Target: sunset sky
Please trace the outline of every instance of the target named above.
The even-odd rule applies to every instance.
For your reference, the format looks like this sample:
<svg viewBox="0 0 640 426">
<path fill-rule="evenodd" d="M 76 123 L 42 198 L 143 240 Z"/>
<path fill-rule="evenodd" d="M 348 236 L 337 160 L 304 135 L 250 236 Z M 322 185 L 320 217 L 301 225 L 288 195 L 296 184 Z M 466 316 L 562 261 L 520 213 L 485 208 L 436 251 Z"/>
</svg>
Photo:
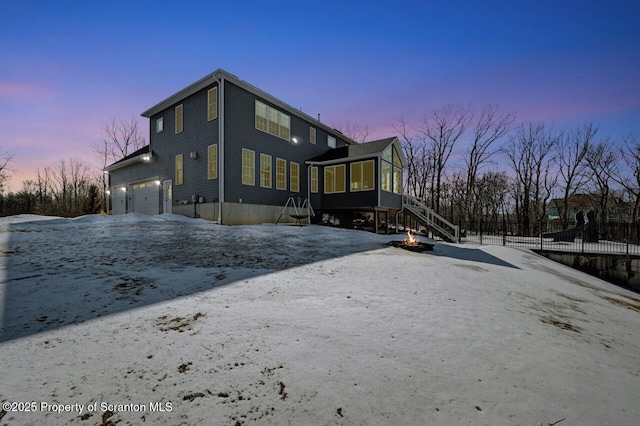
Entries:
<svg viewBox="0 0 640 426">
<path fill-rule="evenodd" d="M 631 133 L 640 134 L 640 3 L 636 1 L 543 0 L 533 1 L 376 1 L 342 0 L 166 1 L 144 0 L 110 1 L 62 1 L 0 0 L 0 152 L 13 154 L 8 190 L 19 191 L 24 179 L 33 179 L 35 171 L 61 159 L 78 158 L 92 164 L 92 170 L 99 174 L 101 163 L 89 146 L 102 139 L 101 129 L 106 121 L 137 118 L 148 141 L 148 121 L 139 113 L 220 67 L 314 117 L 320 112 L 323 123 L 336 126 L 346 121 L 370 128 L 370 138 L 391 136 L 394 120 L 403 115 L 412 124 L 432 109 L 451 103 L 478 108 L 489 102 L 516 113 L 519 121 L 541 121 L 565 129 L 593 122 L 599 129 L 599 136 L 617 140 Z"/>
</svg>

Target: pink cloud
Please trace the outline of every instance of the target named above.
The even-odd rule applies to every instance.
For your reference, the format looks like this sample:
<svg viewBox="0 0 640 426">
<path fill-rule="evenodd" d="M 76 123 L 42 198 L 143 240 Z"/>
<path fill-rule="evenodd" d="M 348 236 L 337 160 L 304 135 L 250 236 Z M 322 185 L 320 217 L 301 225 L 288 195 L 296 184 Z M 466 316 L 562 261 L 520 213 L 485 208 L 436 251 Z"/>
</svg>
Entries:
<svg viewBox="0 0 640 426">
<path fill-rule="evenodd" d="M 0 100 L 15 102 L 20 102 L 31 101 L 36 98 L 40 98 L 43 96 L 51 97 L 55 95 L 55 91 L 49 88 L 37 84 L 29 83 L 18 83 L 6 81 L 0 81 Z"/>
</svg>

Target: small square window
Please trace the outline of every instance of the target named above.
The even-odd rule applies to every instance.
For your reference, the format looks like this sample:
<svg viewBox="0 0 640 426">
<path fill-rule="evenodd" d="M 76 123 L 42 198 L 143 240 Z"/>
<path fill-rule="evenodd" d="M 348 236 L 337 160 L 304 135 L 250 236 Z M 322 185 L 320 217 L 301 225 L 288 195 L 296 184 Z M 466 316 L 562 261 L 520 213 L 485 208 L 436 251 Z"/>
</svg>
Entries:
<svg viewBox="0 0 640 426">
<path fill-rule="evenodd" d="M 336 138 L 331 136 L 327 136 L 327 144 L 329 148 L 336 148 Z"/>
</svg>

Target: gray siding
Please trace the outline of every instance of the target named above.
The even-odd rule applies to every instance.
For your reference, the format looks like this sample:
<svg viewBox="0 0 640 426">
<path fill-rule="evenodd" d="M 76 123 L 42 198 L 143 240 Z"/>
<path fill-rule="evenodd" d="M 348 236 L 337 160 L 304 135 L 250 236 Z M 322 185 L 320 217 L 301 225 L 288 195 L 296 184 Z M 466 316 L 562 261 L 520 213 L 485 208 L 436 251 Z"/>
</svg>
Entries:
<svg viewBox="0 0 640 426">
<path fill-rule="evenodd" d="M 291 137 L 298 140 L 297 144 L 255 129 L 255 99 L 286 113 L 287 112 L 231 83 L 225 82 L 225 202 L 238 202 L 241 198 L 243 203 L 284 206 L 291 193 L 289 186 L 291 160 L 298 163 L 300 172 L 300 195 L 307 196 L 307 168 L 306 161 L 327 151 L 327 133 L 315 125 L 290 114 L 291 122 Z M 255 151 L 255 186 L 250 186 L 242 184 L 242 148 Z M 260 183 L 260 153 L 272 155 L 272 188 L 261 188 Z M 287 190 L 276 190 L 276 157 L 287 161 Z M 310 126 L 316 128 L 316 145 L 309 143 Z M 337 139 L 337 146 L 346 146 L 343 140 Z"/>
<path fill-rule="evenodd" d="M 173 180 L 173 199 L 174 205 L 180 200 L 191 200 L 192 195 L 203 197 L 205 202 L 210 202 L 218 198 L 218 179 L 208 180 L 208 146 L 218 142 L 218 119 L 208 121 L 207 112 L 208 106 L 207 91 L 216 85 L 211 85 L 205 89 L 168 108 L 160 113 L 150 118 L 150 137 L 152 150 L 157 157 L 156 161 L 160 164 L 159 175 L 161 180 L 169 179 Z M 176 185 L 175 178 L 175 155 L 183 154 L 183 185 Z M 181 103 L 183 107 L 183 132 L 175 135 L 175 107 Z M 164 131 L 156 133 L 156 120 L 161 117 L 164 121 Z M 197 152 L 197 159 L 190 158 L 190 152 Z"/>
</svg>

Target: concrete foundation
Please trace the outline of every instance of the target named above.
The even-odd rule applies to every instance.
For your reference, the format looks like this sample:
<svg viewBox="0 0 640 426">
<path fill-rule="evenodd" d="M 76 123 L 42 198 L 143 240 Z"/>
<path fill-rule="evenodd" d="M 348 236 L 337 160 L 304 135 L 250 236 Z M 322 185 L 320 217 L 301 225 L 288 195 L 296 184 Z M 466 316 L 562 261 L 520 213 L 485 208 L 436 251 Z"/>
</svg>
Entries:
<svg viewBox="0 0 640 426">
<path fill-rule="evenodd" d="M 222 203 L 222 224 L 229 225 L 243 225 L 269 223 L 275 223 L 280 216 L 283 210 L 283 206 L 258 205 L 243 203 Z M 207 220 L 218 221 L 218 210 L 221 203 L 201 203 L 195 205 L 195 214 L 199 217 Z M 189 217 L 194 217 L 194 204 L 181 205 L 173 206 L 173 213 Z M 279 223 L 295 223 L 295 218 L 291 218 L 289 215 L 294 213 L 293 208 L 287 208 L 286 214 L 281 217 Z M 301 220 L 303 224 L 308 224 L 307 218 Z M 306 214 L 305 210 L 302 214 Z"/>
</svg>

